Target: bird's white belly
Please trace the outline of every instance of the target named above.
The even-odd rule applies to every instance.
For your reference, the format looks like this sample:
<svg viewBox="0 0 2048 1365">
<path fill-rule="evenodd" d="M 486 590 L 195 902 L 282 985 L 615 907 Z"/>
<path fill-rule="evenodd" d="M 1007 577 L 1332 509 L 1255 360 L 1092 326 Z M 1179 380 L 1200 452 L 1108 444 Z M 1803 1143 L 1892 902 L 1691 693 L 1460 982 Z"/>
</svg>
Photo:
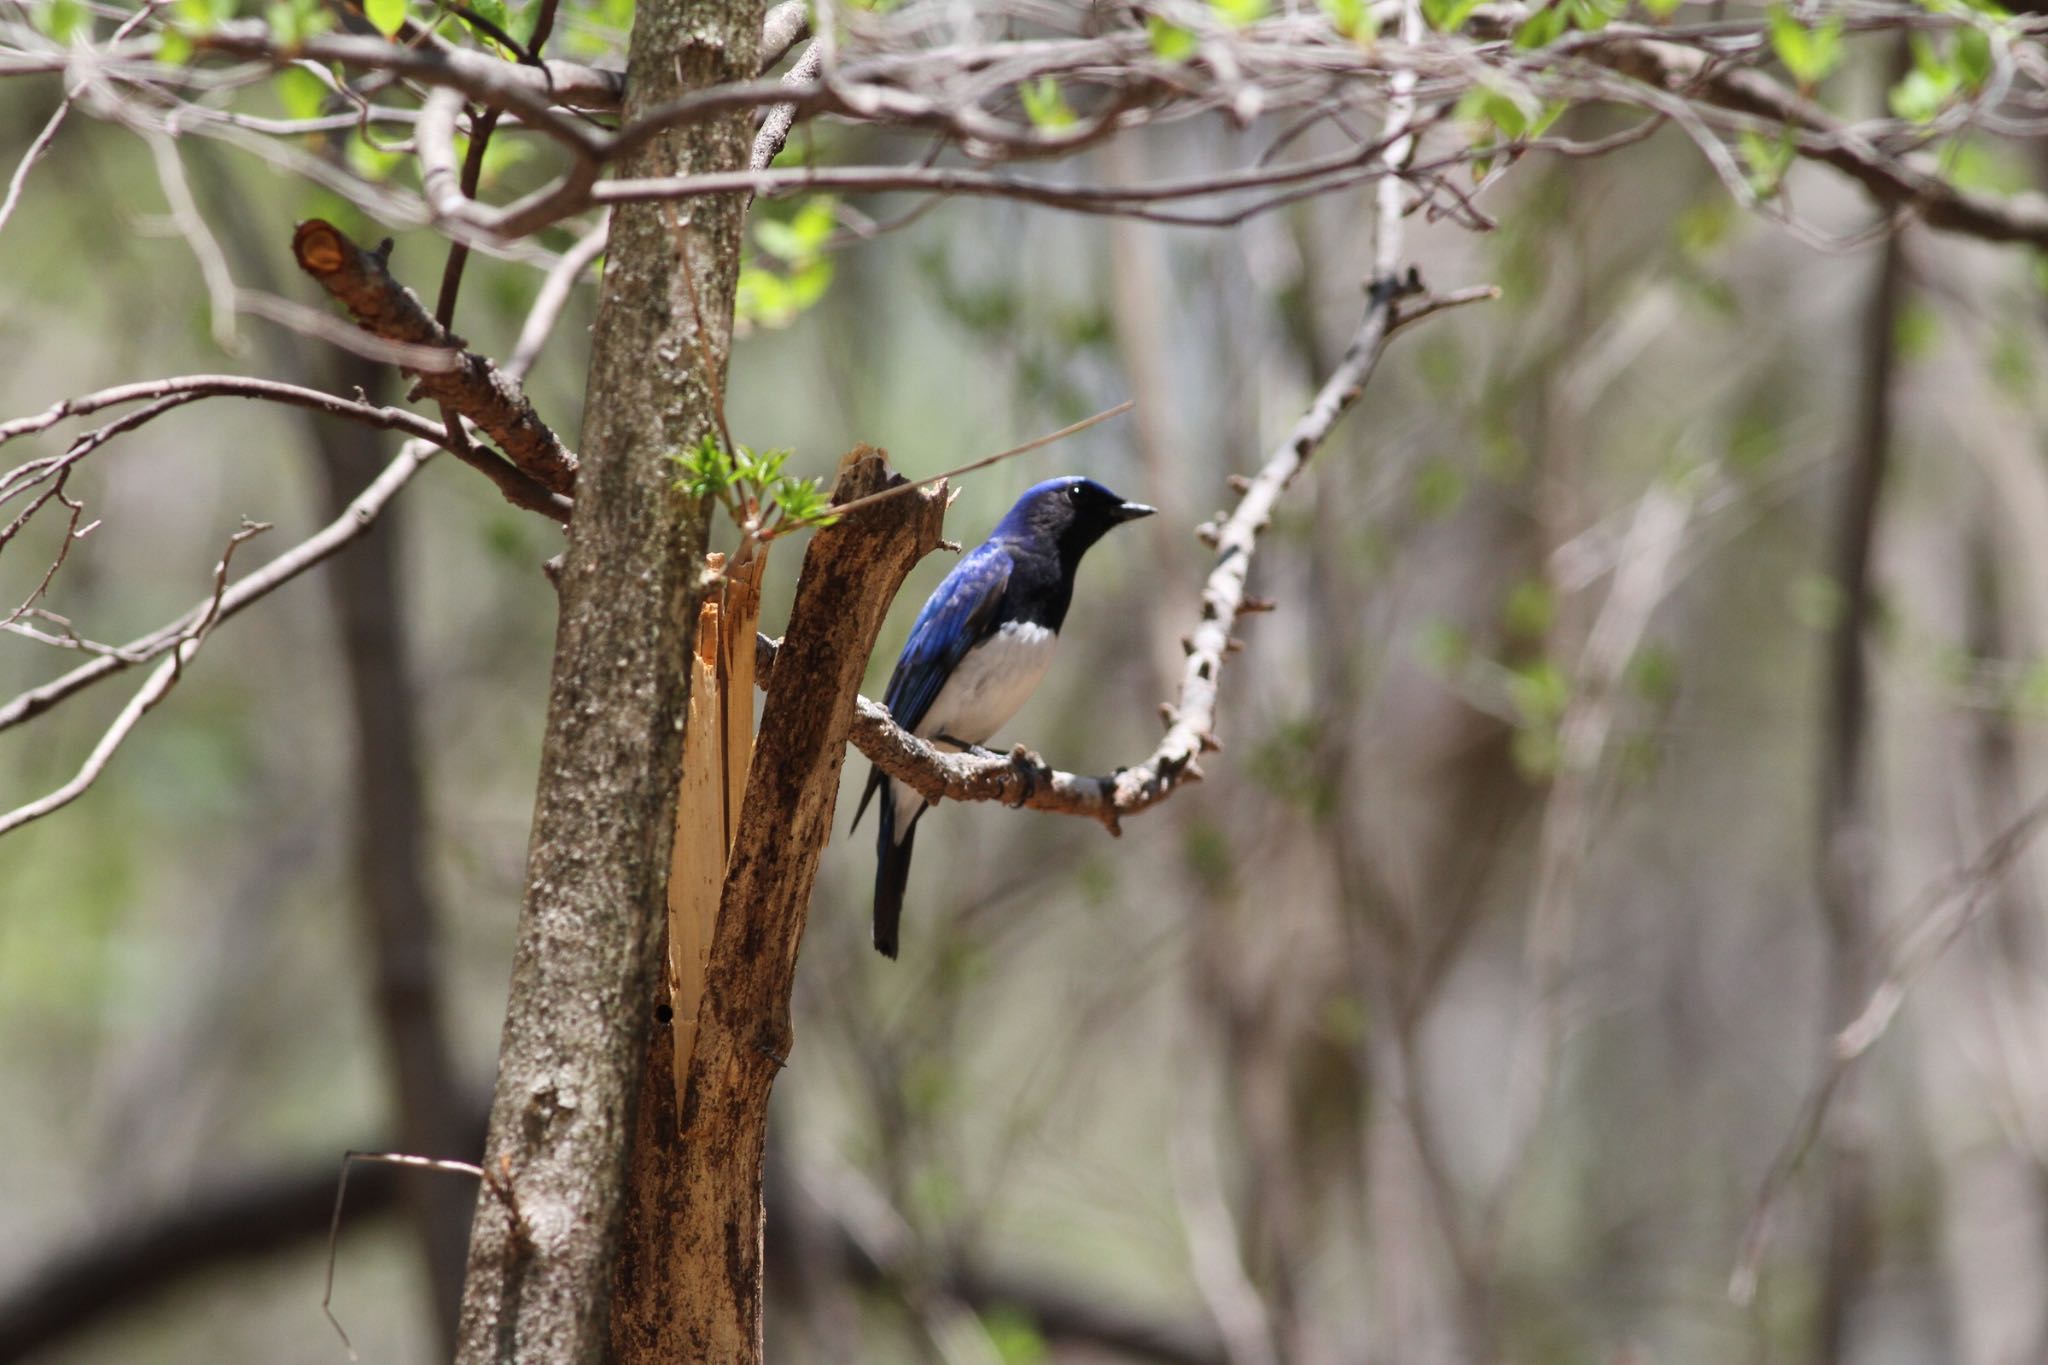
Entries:
<svg viewBox="0 0 2048 1365">
<path fill-rule="evenodd" d="M 1058 636 L 1044 625 L 1009 622 L 964 657 L 946 681 L 915 733 L 929 739 L 944 735 L 973 745 L 989 739 L 1023 707 L 1048 670 Z"/>
<path fill-rule="evenodd" d="M 915 732 L 919 737 L 934 740 L 941 734 L 966 743 L 979 744 L 991 737 L 1021 709 L 1048 670 L 1058 636 L 1045 626 L 1010 623 L 968 654 L 953 671 Z M 898 782 L 891 795 L 896 805 L 896 842 L 901 843 L 924 800 L 914 789 Z"/>
</svg>

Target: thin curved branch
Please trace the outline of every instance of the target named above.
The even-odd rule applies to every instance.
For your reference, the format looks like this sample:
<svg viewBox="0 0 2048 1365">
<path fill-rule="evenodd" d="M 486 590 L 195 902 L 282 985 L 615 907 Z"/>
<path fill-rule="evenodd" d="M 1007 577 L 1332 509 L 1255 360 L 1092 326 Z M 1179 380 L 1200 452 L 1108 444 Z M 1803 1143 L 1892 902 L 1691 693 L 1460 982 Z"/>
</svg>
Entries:
<svg viewBox="0 0 2048 1365">
<path fill-rule="evenodd" d="M 19 694 L 0 708 L 0 732 L 32 719 L 85 688 L 128 668 L 147 663 L 180 644 L 194 623 L 211 613 L 216 626 L 326 559 L 369 531 L 379 514 L 432 455 L 437 447 L 420 440 L 410 441 L 369 486 L 350 503 L 346 511 L 321 530 L 221 592 L 217 598 L 212 594 L 174 621 L 115 650 L 102 653 L 63 676 Z"/>
<path fill-rule="evenodd" d="M 103 774 L 116 751 L 148 712 L 163 700 L 182 678 L 184 669 L 203 644 L 220 618 L 227 577 L 234 553 L 242 543 L 271 528 L 268 524 L 244 520 L 241 528 L 231 536 L 216 567 L 213 594 L 198 618 L 182 631 L 170 651 L 170 655 L 121 710 L 73 777 L 46 795 L 0 815 L 0 837 L 62 808 L 82 795 Z"/>
<path fill-rule="evenodd" d="M 1930 227 L 1996 242 L 2021 242 L 2048 247 L 2048 197 L 2032 191 L 2000 197 L 1956 185 L 1911 158 L 1885 154 L 1841 120 L 1762 73 L 1745 68 L 1716 68 L 1704 53 L 1674 43 L 1631 40 L 1590 47 L 1586 58 L 1667 93 L 1693 96 L 1721 109 L 1754 116 L 1810 136 L 1799 139 L 1799 155 L 1831 166 L 1858 182 L 1881 204 L 1913 214 Z"/>
<path fill-rule="evenodd" d="M 1492 288 L 1470 289 L 1402 305 L 1421 285 L 1412 275 L 1407 281 L 1384 280 L 1373 285 L 1366 315 L 1338 364 L 1306 412 L 1253 478 L 1244 483 L 1238 509 L 1218 526 L 1202 528 L 1219 552 L 1203 589 L 1201 619 L 1186 641 L 1187 655 L 1177 704 L 1163 707 L 1169 730 L 1151 755 L 1138 765 L 1103 776 L 1083 776 L 1055 770 L 1020 744 L 1006 757 L 946 752 L 900 728 L 881 703 L 859 696 L 851 733 L 854 746 L 889 775 L 931 801 L 1000 801 L 1016 807 L 1092 818 L 1119 835 L 1121 819 L 1164 801 L 1178 788 L 1201 777 L 1199 755 L 1220 746 L 1214 735 L 1218 678 L 1224 658 L 1238 646 L 1229 633 L 1241 615 L 1271 608 L 1245 592 L 1251 558 L 1276 502 L 1362 392 L 1390 337 L 1401 327 L 1451 307 L 1496 297 Z M 780 645 L 764 635 L 757 639 L 757 682 L 765 688 Z"/>
<path fill-rule="evenodd" d="M 770 8 L 764 16 L 759 61 L 760 69 L 764 72 L 773 68 L 810 32 L 808 10 L 804 0 L 783 0 Z"/>
<path fill-rule="evenodd" d="M 119 386 L 59 402 L 40 413 L 0 424 L 0 444 L 46 430 L 64 420 L 131 403 L 147 402 L 151 405 L 79 437 L 61 454 L 30 461 L 0 475 L 0 504 L 64 472 L 112 438 L 188 403 L 211 397 L 236 397 L 277 403 L 350 420 L 375 429 L 395 431 L 447 450 L 491 480 L 509 502 L 566 524 L 569 504 L 490 451 L 453 443 L 445 429 L 408 410 L 371 404 L 280 381 L 236 375 L 190 375 Z"/>
<path fill-rule="evenodd" d="M 608 244 L 609 221 L 602 220 L 576 242 L 545 277 L 518 337 L 504 370 L 515 379 L 523 382 L 552 333 L 577 283 Z"/>
</svg>

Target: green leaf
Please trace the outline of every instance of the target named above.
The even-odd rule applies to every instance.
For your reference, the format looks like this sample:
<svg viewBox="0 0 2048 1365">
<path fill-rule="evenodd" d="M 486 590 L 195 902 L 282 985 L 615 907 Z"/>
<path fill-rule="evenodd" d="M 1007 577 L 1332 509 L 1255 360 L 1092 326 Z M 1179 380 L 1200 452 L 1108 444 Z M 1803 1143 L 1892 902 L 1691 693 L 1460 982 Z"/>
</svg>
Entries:
<svg viewBox="0 0 2048 1365">
<path fill-rule="evenodd" d="M 837 199 L 829 195 L 816 195 L 807 200 L 791 219 L 791 226 L 799 241 L 811 252 L 821 251 L 830 241 L 838 227 Z"/>
<path fill-rule="evenodd" d="M 1363 43 L 1372 41 L 1377 36 L 1377 20 L 1368 0 L 1322 0 L 1322 8 L 1338 35 Z"/>
<path fill-rule="evenodd" d="M 1504 140 L 1512 142 L 1523 137 L 1532 123 L 1528 114 L 1507 92 L 1484 85 L 1469 90 L 1460 99 L 1455 109 L 1455 116 L 1463 120 L 1489 126 L 1499 131 Z"/>
<path fill-rule="evenodd" d="M 1777 138 L 1770 138 L 1752 130 L 1742 130 L 1738 140 L 1744 159 L 1749 164 L 1751 185 L 1760 197 L 1768 198 L 1776 193 L 1795 156 L 1796 148 L 1792 131 L 1788 128 Z"/>
<path fill-rule="evenodd" d="M 1456 511 L 1466 495 L 1466 477 L 1456 466 L 1441 458 L 1423 462 L 1416 470 L 1411 488 L 1411 495 L 1416 514 L 1426 520 L 1441 520 Z"/>
<path fill-rule="evenodd" d="M 510 34 L 510 18 L 503 0 L 467 0 L 467 7 L 479 17 L 505 33 Z"/>
<path fill-rule="evenodd" d="M 785 325 L 793 318 L 795 311 L 789 301 L 789 290 L 781 277 L 772 271 L 754 266 L 743 266 L 738 277 L 735 301 L 736 316 L 741 323 L 777 328 Z"/>
<path fill-rule="evenodd" d="M 1441 619 L 1426 623 L 1418 633 L 1415 642 L 1415 652 L 1424 665 L 1439 676 L 1450 677 L 1462 672 L 1472 653 L 1472 645 L 1466 632 L 1453 621 Z"/>
<path fill-rule="evenodd" d="M 329 92 L 327 86 L 316 76 L 301 66 L 293 65 L 279 72 L 273 82 L 275 92 L 288 117 L 301 120 L 316 118 L 321 113 Z"/>
<path fill-rule="evenodd" d="M 274 42 L 286 50 L 294 48 L 303 36 L 299 9 L 289 0 L 275 0 L 264 8 L 263 16 Z"/>
<path fill-rule="evenodd" d="M 1180 27 L 1157 15 L 1148 15 L 1146 22 L 1147 35 L 1154 54 L 1161 59 L 1170 63 L 1184 62 L 1194 55 L 1198 48 L 1198 37 L 1190 30 Z"/>
<path fill-rule="evenodd" d="M 1727 238 L 1735 222 L 1735 210 L 1728 197 L 1718 193 L 1701 200 L 1683 211 L 1673 222 L 1673 233 L 1680 250 L 1688 257 L 1696 259 L 1705 255 Z"/>
<path fill-rule="evenodd" d="M 1000 1306 L 982 1315 L 982 1326 L 990 1343 L 994 1346 L 1000 1365 L 1043 1365 L 1052 1359 L 1049 1347 L 1033 1320 L 1023 1312 L 1006 1306 Z"/>
<path fill-rule="evenodd" d="M 381 182 L 387 179 L 406 159 L 402 153 L 387 151 L 375 146 L 358 131 L 350 135 L 346 149 L 346 157 L 351 168 L 366 180 Z"/>
<path fill-rule="evenodd" d="M 1564 7 L 1569 17 L 1571 26 L 1586 32 L 1597 32 L 1605 28 L 1610 21 L 1619 16 L 1626 4 L 1606 3 L 1602 0 L 1564 0 Z"/>
<path fill-rule="evenodd" d="M 1268 8 L 1268 0 L 1210 0 L 1212 11 L 1228 26 L 1243 28 L 1265 18 Z"/>
<path fill-rule="evenodd" d="M 156 55 L 156 61 L 171 66 L 179 66 L 189 63 L 195 49 L 190 38 L 182 29 L 167 28 L 162 31 Z"/>
<path fill-rule="evenodd" d="M 1545 726 L 1553 724 L 1563 716 L 1570 699 L 1570 683 L 1563 671 L 1549 659 L 1539 659 L 1528 664 L 1510 670 L 1505 682 L 1507 697 L 1521 724 L 1529 726 Z"/>
<path fill-rule="evenodd" d="M 754 225 L 754 237 L 762 249 L 770 255 L 787 262 L 799 261 L 809 253 L 791 225 L 774 219 L 764 219 Z"/>
<path fill-rule="evenodd" d="M 35 8 L 33 15 L 36 27 L 55 42 L 65 43 L 84 26 L 89 34 L 90 14 L 82 0 L 47 0 Z"/>
<path fill-rule="evenodd" d="M 677 471 L 677 487 L 695 499 L 722 495 L 732 486 L 734 470 L 732 458 L 715 434 L 706 432 L 696 445 L 687 451 L 669 454 L 666 459 Z"/>
<path fill-rule="evenodd" d="M 800 312 L 809 308 L 820 300 L 828 288 L 834 276 L 834 263 L 829 257 L 819 257 L 809 262 L 789 276 L 787 280 L 789 305 L 792 312 Z"/>
<path fill-rule="evenodd" d="M 1422 0 L 1422 11 L 1425 19 L 1431 27 L 1446 33 L 1456 32 L 1478 7 L 1479 0 Z"/>
<path fill-rule="evenodd" d="M 1065 100 L 1058 81 L 1054 77 L 1046 76 L 1018 87 L 1026 116 L 1035 128 L 1046 131 L 1054 131 L 1071 126 L 1077 122 L 1077 117 Z"/>
<path fill-rule="evenodd" d="M 2030 188 L 2032 181 L 2027 165 L 2015 157 L 2009 148 L 1972 137 L 1962 137 L 1943 147 L 1940 163 L 1951 182 L 1960 188 L 2004 195 L 2018 194 Z"/>
<path fill-rule="evenodd" d="M 836 228 L 836 208 L 832 196 L 816 196 L 788 220 L 763 219 L 754 226 L 754 237 L 763 250 L 780 260 L 794 266 L 806 263 L 816 258 L 827 244 Z"/>
<path fill-rule="evenodd" d="M 1680 669 L 1677 657 L 1669 647 L 1652 640 L 1642 646 L 1628 665 L 1625 674 L 1627 685 L 1647 702 L 1657 706 L 1668 706 L 1676 697 L 1680 682 Z"/>
<path fill-rule="evenodd" d="M 1520 581 L 1509 592 L 1501 608 L 1501 625 L 1509 634 L 1529 640 L 1540 640 L 1549 630 L 1555 618 L 1556 600 L 1550 585 L 1542 579 L 1533 578 Z"/>
<path fill-rule="evenodd" d="M 1780 61 L 1802 90 L 1810 90 L 1826 77 L 1839 63 L 1842 53 L 1843 18 L 1834 14 L 1817 28 L 1809 28 L 1793 17 L 1781 4 L 1770 9 L 1769 30 L 1773 48 Z"/>
<path fill-rule="evenodd" d="M 176 0 L 175 12 L 180 23 L 191 33 L 200 34 L 210 32 L 235 14 L 236 7 L 235 0 Z"/>
<path fill-rule="evenodd" d="M 1955 67 L 1965 87 L 1973 91 L 1981 89 L 1992 75 L 1995 64 L 1989 35 L 1982 29 L 1971 27 L 1958 30 L 1955 37 Z"/>
<path fill-rule="evenodd" d="M 1911 122 L 1925 124 L 1935 118 L 1947 104 L 1955 89 L 1954 76 L 1937 77 L 1920 68 L 1907 73 L 1888 93 L 1888 104 L 1895 116 Z"/>
<path fill-rule="evenodd" d="M 1926 303 L 1914 299 L 1900 310 L 1894 322 L 1893 347 L 1900 359 L 1909 362 L 1927 358 L 1938 348 L 1940 339 L 1940 322 L 1938 313 Z"/>
<path fill-rule="evenodd" d="M 395 36 L 403 24 L 407 15 L 407 0 L 364 0 L 364 13 L 372 25 L 387 38 Z"/>
<path fill-rule="evenodd" d="M 1988 366 L 1995 384 L 2004 395 L 2018 403 L 2028 403 L 2037 387 L 2033 350 L 2026 327 L 2009 325 L 2000 329 L 1993 342 Z"/>
<path fill-rule="evenodd" d="M 824 515 L 830 505 L 828 495 L 819 482 L 790 476 L 782 476 L 767 490 L 769 502 L 790 522 L 816 521 L 819 525 L 831 525 L 837 518 Z"/>
<path fill-rule="evenodd" d="M 1684 0 L 1641 0 L 1644 10 L 1658 20 L 1668 19 L 1679 7 Z"/>
<path fill-rule="evenodd" d="M 1565 33 L 1570 18 L 1563 4 L 1559 3 L 1538 11 L 1523 22 L 1514 35 L 1514 46 L 1520 49 L 1534 49 L 1547 46 Z"/>
</svg>

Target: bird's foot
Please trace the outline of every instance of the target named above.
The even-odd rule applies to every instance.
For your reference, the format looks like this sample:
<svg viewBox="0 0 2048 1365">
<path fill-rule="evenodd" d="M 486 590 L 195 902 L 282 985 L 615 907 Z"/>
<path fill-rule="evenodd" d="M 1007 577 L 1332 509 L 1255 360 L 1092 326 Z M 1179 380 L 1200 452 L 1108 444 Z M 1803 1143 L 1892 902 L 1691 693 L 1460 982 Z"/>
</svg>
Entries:
<svg viewBox="0 0 2048 1365">
<path fill-rule="evenodd" d="M 1022 789 L 1016 802 L 1008 803 L 1013 808 L 1021 808 L 1029 804 L 1038 792 L 1040 780 L 1039 775 L 1044 769 L 1043 761 L 1034 753 L 1020 743 L 1013 748 L 1008 756 L 1010 763 L 1018 774 Z"/>
</svg>

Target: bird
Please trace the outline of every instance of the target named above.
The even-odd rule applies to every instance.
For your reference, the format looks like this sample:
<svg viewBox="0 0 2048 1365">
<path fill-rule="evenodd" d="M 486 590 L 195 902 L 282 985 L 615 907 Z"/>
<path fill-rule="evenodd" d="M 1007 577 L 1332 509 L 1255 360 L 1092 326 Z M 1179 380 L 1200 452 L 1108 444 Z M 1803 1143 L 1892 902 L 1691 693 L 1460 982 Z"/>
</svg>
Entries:
<svg viewBox="0 0 2048 1365">
<path fill-rule="evenodd" d="M 982 543 L 954 567 L 922 606 L 885 691 L 884 702 L 898 726 L 947 750 L 975 751 L 1017 713 L 1046 674 L 1073 595 L 1077 567 L 1084 553 L 1116 525 L 1154 514 L 1156 508 L 1127 500 L 1091 478 L 1069 475 L 1040 482 L 1026 491 Z M 855 829 L 873 797 L 880 796 L 873 920 L 873 946 L 892 960 L 898 954 L 898 932 L 916 825 L 930 803 L 875 767 L 851 824 Z"/>
</svg>

